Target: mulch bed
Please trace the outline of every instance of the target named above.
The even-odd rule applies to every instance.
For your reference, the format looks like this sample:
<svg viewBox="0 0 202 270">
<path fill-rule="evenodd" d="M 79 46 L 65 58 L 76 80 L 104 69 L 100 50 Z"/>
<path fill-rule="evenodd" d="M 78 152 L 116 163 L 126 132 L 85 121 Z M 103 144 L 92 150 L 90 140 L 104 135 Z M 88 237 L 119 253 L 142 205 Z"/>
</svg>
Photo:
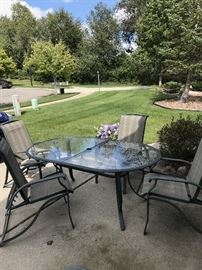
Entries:
<svg viewBox="0 0 202 270">
<path fill-rule="evenodd" d="M 189 94 L 189 98 L 188 102 L 184 103 L 183 103 L 178 100 L 174 99 L 164 100 L 155 102 L 156 105 L 167 108 L 174 109 L 187 110 L 198 111 L 202 111 L 202 92 L 190 91 Z"/>
</svg>

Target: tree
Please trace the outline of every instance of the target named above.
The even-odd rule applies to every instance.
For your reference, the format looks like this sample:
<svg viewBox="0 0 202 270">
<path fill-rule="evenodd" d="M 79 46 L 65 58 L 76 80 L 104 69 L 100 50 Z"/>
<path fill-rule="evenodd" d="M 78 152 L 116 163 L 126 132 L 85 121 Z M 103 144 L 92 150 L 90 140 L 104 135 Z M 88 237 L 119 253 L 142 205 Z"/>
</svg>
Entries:
<svg viewBox="0 0 202 270">
<path fill-rule="evenodd" d="M 75 60 L 73 56 L 69 52 L 61 42 L 60 42 L 54 46 L 51 42 L 45 42 L 39 41 L 32 44 L 32 53 L 30 57 L 25 60 L 24 67 L 27 71 L 31 69 L 33 73 L 39 75 L 44 78 L 47 77 L 51 77 L 55 83 L 60 79 L 69 79 L 69 78 L 75 67 Z"/>
<path fill-rule="evenodd" d="M 123 57 L 123 60 L 120 66 L 115 71 L 115 76 L 117 81 L 121 81 L 121 82 L 125 81 L 136 82 L 144 84 L 155 83 L 156 76 L 155 75 L 153 67 L 153 64 L 146 51 L 142 50 L 141 48 L 137 48 L 135 51 L 129 54 L 125 54 L 125 57 Z"/>
<path fill-rule="evenodd" d="M 63 44 L 69 49 L 71 53 L 78 53 L 78 49 L 80 44 L 82 40 L 83 34 L 81 28 L 80 22 L 79 21 L 75 21 L 72 16 L 71 16 L 63 9 L 60 10 L 53 13 L 48 13 L 48 15 L 42 19 L 38 20 L 37 25 L 38 39 L 41 40 L 48 41 L 50 40 L 54 45 L 62 41 Z"/>
<path fill-rule="evenodd" d="M 117 66 L 119 62 L 120 50 L 120 34 L 118 25 L 116 20 L 113 16 L 113 12 L 100 2 L 91 12 L 90 16 L 88 18 L 88 30 L 81 46 L 80 53 L 78 71 L 78 75 L 85 80 L 95 81 L 97 76 L 97 71 L 99 71 L 101 76 L 102 80 L 109 80 L 113 71 Z"/>
<path fill-rule="evenodd" d="M 150 0 L 150 1 L 144 14 L 138 22 L 138 43 L 141 48 L 147 51 L 148 54 L 155 64 L 156 71 L 159 76 L 159 84 L 161 87 L 162 81 L 162 75 L 166 72 L 171 72 L 180 74 L 184 73 L 186 76 L 185 90 L 182 96 L 182 100 L 186 101 L 191 81 L 191 76 L 198 71 L 201 70 L 202 64 L 202 17 L 201 0 L 180 0 L 182 1 L 174 0 Z"/>
<path fill-rule="evenodd" d="M 196 75 L 202 75 L 202 0 L 184 0 L 182 1 L 176 1 L 175 4 L 172 19 L 172 38 L 169 44 L 169 48 L 166 53 L 167 53 L 167 65 L 169 65 L 169 71 L 176 74 L 181 74 L 185 75 L 185 79 L 184 83 L 185 85 L 184 90 L 181 96 L 181 101 L 186 102 L 188 98 L 188 94 L 190 89 L 191 82 Z"/>
<path fill-rule="evenodd" d="M 0 77 L 6 76 L 6 77 L 14 72 L 15 72 L 16 67 L 14 62 L 11 57 L 8 57 L 6 53 L 3 49 L 0 48 Z"/>
<path fill-rule="evenodd" d="M 137 32 L 138 38 L 137 42 L 140 47 L 147 52 L 151 60 L 153 61 L 155 70 L 159 77 L 159 86 L 162 87 L 162 77 L 167 68 L 165 63 L 167 54 L 165 53 L 168 48 L 169 42 L 171 38 L 171 30 L 170 23 L 172 20 L 171 16 L 174 11 L 173 10 L 172 6 L 175 0 L 150 0 L 150 1 L 144 14 L 139 21 L 137 25 Z"/>
<path fill-rule="evenodd" d="M 136 25 L 140 17 L 143 15 L 146 8 L 147 4 L 149 1 L 150 0 L 121 0 L 118 4 L 118 11 L 123 11 L 125 14 L 126 15 L 121 18 L 122 23 L 121 24 L 123 36 L 123 39 L 130 45 L 132 42 L 134 38 L 134 34 L 136 33 Z"/>
<path fill-rule="evenodd" d="M 31 42 L 33 41 L 35 33 L 35 27 L 36 21 L 28 8 L 18 2 L 12 6 L 12 17 L 10 18 L 5 17 L 1 17 L 0 22 L 0 28 L 1 26 L 0 34 L 0 38 L 2 42 L 2 46 L 8 55 L 12 57 L 16 64 L 18 68 L 22 68 L 22 65 L 25 57 L 30 54 L 31 46 Z"/>
</svg>

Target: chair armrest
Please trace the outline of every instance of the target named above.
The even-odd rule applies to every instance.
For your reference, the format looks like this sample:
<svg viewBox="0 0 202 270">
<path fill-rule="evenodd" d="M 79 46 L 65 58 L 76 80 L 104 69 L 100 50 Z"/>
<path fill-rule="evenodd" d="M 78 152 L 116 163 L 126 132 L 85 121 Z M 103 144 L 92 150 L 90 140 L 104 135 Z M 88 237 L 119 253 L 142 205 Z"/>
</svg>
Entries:
<svg viewBox="0 0 202 270">
<path fill-rule="evenodd" d="M 57 174 L 48 175 L 48 176 L 38 180 L 33 180 L 26 184 L 21 188 L 26 187 L 26 186 L 28 183 L 28 187 L 32 185 L 33 185 L 47 181 L 55 180 L 57 178 L 61 178 L 68 179 L 66 174 L 62 173 L 55 173 Z"/>
<path fill-rule="evenodd" d="M 186 160 L 174 158 L 164 157 L 162 157 L 161 160 L 169 161 L 173 162 L 171 161 L 184 163 L 190 165 L 192 164 L 192 163 Z"/>
<path fill-rule="evenodd" d="M 35 180 L 31 181 L 25 184 L 16 190 L 13 194 L 10 200 L 9 206 L 10 205 L 11 205 L 13 201 L 13 200 L 16 196 L 22 189 L 31 187 L 33 185 L 38 184 L 43 182 L 48 181 L 54 180 L 54 182 L 56 178 L 62 178 L 67 179 L 67 176 L 63 173 L 57 173 L 57 174 L 42 178 L 43 179 Z M 67 191 L 71 193 L 73 193 L 73 189 L 71 190 L 67 188 Z"/>
<path fill-rule="evenodd" d="M 154 189 L 157 185 L 159 181 L 169 182 L 180 183 L 187 184 L 187 180 L 182 178 L 171 176 L 159 174 L 160 175 L 156 174 L 153 174 L 153 176 L 149 175 L 152 177 L 148 179 L 149 183 L 154 182 L 150 189 L 146 192 L 147 196 L 149 196 L 149 195 Z"/>
<path fill-rule="evenodd" d="M 185 182 L 187 183 L 194 186 L 199 188 L 202 189 L 202 186 L 193 182 L 189 181 Z"/>
<path fill-rule="evenodd" d="M 186 179 L 178 177 L 171 176 L 169 175 L 164 175 L 160 174 L 158 175 L 156 174 L 148 180 L 149 182 L 156 181 L 165 181 L 169 182 L 184 183 L 188 183 L 188 181 Z"/>
</svg>

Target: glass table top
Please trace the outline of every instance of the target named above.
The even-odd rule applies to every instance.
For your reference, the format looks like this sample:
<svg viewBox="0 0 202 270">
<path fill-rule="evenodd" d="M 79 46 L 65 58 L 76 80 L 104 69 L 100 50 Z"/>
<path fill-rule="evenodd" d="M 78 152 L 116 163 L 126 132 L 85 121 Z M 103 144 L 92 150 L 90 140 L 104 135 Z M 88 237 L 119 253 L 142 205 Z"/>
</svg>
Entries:
<svg viewBox="0 0 202 270">
<path fill-rule="evenodd" d="M 69 167 L 77 169 L 93 171 L 94 172 L 124 172 L 144 168 L 152 165 L 159 161 L 160 157 L 160 151 L 148 145 L 134 143 L 130 143 L 123 141 L 102 140 L 97 138 L 75 137 L 66 137 L 64 138 L 54 139 L 34 144 L 33 147 L 29 148 L 27 152 L 30 157 L 41 160 L 52 162 L 65 167 Z"/>
</svg>

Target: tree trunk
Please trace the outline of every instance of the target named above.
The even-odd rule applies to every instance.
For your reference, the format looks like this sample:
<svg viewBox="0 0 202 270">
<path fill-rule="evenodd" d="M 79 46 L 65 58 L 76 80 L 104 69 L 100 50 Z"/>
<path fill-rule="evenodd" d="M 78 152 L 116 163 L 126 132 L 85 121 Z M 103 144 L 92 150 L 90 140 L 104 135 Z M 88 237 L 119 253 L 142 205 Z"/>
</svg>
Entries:
<svg viewBox="0 0 202 270">
<path fill-rule="evenodd" d="M 188 101 L 190 86 L 190 79 L 191 75 L 190 72 L 188 72 L 186 82 L 185 87 L 180 99 L 181 102 L 186 103 Z"/>
<path fill-rule="evenodd" d="M 33 80 L 32 71 L 33 70 L 29 69 L 29 73 L 30 83 L 33 88 Z"/>
<path fill-rule="evenodd" d="M 159 87 L 162 87 L 162 72 L 160 72 L 159 77 Z"/>
<path fill-rule="evenodd" d="M 56 77 L 53 77 L 54 81 L 54 88 L 56 91 L 57 87 L 57 81 Z"/>
</svg>

